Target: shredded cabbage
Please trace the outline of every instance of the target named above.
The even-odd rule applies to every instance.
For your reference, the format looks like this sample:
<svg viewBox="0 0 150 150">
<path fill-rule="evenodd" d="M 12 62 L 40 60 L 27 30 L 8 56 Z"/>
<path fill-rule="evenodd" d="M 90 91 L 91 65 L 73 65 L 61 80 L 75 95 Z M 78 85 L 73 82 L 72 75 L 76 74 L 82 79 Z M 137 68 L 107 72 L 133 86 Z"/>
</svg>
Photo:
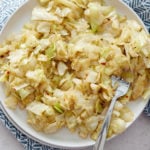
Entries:
<svg viewBox="0 0 150 150">
<path fill-rule="evenodd" d="M 149 81 L 150 77 L 150 36 L 137 22 L 119 14 L 112 6 L 106 6 L 102 0 L 38 0 L 40 4 L 33 9 L 30 23 L 24 25 L 20 33 L 10 36 L 7 40 L 0 44 L 0 82 L 4 83 L 6 87 L 6 98 L 5 103 L 9 108 L 14 109 L 18 107 L 27 111 L 27 122 L 35 129 L 42 132 L 49 133 L 57 132 L 61 128 L 66 127 L 72 132 L 78 131 L 79 135 L 83 138 L 91 137 L 92 139 L 96 140 L 109 105 L 114 94 L 114 90 L 111 85 L 111 75 L 119 76 L 131 83 L 131 87 L 126 95 L 122 97 L 116 102 L 109 131 L 108 132 L 108 137 L 121 132 L 126 128 L 126 124 L 134 119 L 134 115 L 126 105 L 127 103 L 140 97 L 147 99 L 150 95 L 150 85 Z"/>
<path fill-rule="evenodd" d="M 52 44 L 50 47 L 45 50 L 45 53 L 48 59 L 50 59 L 54 57 L 54 55 L 56 48 L 55 49 L 55 44 Z"/>
</svg>

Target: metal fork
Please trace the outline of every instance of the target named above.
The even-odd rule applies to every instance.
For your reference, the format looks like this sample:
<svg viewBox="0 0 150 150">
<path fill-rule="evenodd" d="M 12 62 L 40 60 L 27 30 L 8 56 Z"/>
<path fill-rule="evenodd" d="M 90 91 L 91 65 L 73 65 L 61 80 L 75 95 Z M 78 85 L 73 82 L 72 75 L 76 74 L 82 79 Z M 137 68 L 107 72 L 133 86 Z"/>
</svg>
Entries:
<svg viewBox="0 0 150 150">
<path fill-rule="evenodd" d="M 108 109 L 107 113 L 103 122 L 103 124 L 99 135 L 97 140 L 96 141 L 95 145 L 93 146 L 93 150 L 103 150 L 104 146 L 106 140 L 107 132 L 109 128 L 110 123 L 113 110 L 116 100 L 120 97 L 125 95 L 127 92 L 129 88 L 130 84 L 122 79 L 121 79 L 118 77 L 112 76 L 112 84 L 113 88 L 117 83 L 117 89 L 116 89 L 114 97 L 113 97 L 110 105 Z"/>
</svg>

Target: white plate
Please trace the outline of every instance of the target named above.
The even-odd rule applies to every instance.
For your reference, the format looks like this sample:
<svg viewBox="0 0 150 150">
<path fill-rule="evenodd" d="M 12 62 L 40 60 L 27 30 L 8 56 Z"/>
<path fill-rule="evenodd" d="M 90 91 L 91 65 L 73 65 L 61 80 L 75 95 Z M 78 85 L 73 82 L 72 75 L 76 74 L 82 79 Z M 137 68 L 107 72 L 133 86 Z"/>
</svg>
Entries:
<svg viewBox="0 0 150 150">
<path fill-rule="evenodd" d="M 4 101 L 5 97 L 3 87 L 4 86 L 0 85 L 0 101 L 1 107 L 2 109 L 9 119 L 20 131 L 24 133 L 31 138 L 43 144 L 52 146 L 56 147 L 74 149 L 84 148 L 88 146 L 92 146 L 94 143 L 94 141 L 90 139 L 82 139 L 76 134 L 71 134 L 67 129 L 63 129 L 58 132 L 54 134 L 47 135 L 42 133 L 37 132 L 26 123 L 26 113 L 25 111 L 21 111 L 19 110 L 13 111 L 9 109 L 5 106 Z M 0 41 L 3 41 L 9 35 L 14 32 L 18 32 L 21 28 L 23 24 L 27 22 L 31 16 L 31 12 L 33 7 L 35 6 L 36 2 L 32 0 L 30 0 L 30 1 L 19 9 L 11 18 L 4 29 L 0 37 Z M 146 29 L 144 25 L 140 19 L 127 5 L 122 2 L 118 0 L 107 0 L 107 2 L 111 5 L 115 6 L 118 11 L 132 19 L 137 20 L 143 27 L 146 31 Z M 139 100 L 133 102 L 129 104 L 129 106 L 133 112 L 134 112 L 135 116 L 134 120 L 138 117 L 143 110 L 146 105 L 148 100 L 143 100 L 139 99 Z M 134 121 L 127 125 L 127 127 L 131 125 Z"/>
</svg>

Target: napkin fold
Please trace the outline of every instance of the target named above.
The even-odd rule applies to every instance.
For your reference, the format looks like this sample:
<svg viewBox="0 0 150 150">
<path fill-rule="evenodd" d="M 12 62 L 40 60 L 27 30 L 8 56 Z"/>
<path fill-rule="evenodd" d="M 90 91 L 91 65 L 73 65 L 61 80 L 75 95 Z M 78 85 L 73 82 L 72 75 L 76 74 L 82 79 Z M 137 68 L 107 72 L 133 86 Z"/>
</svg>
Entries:
<svg viewBox="0 0 150 150">
<path fill-rule="evenodd" d="M 16 138 L 22 144 L 26 150 L 59 150 L 61 149 L 53 148 L 43 145 L 31 139 L 14 127 L 13 125 L 4 114 L 2 110 L 0 108 L 0 119 L 3 123 L 11 132 Z M 130 6 L 139 16 L 142 19 L 148 30 L 150 33 L 150 0 L 123 0 L 126 4 Z M 22 5 L 28 0 L 1 0 L 0 3 L 0 33 L 1 31 L 11 15 Z M 144 111 L 145 114 L 150 117 L 150 101 Z"/>
</svg>

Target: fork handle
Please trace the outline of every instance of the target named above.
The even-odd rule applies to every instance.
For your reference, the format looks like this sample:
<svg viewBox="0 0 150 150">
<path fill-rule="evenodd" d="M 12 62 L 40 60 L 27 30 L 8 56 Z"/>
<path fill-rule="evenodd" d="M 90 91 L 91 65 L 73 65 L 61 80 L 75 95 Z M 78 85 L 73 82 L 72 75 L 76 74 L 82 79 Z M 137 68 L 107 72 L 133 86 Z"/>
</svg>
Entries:
<svg viewBox="0 0 150 150">
<path fill-rule="evenodd" d="M 112 100 L 108 110 L 102 126 L 102 128 L 99 135 L 97 140 L 94 146 L 93 145 L 93 150 L 103 150 L 107 134 L 108 129 L 109 127 L 112 114 L 115 103 L 118 97 L 119 96 L 115 95 Z"/>
</svg>

